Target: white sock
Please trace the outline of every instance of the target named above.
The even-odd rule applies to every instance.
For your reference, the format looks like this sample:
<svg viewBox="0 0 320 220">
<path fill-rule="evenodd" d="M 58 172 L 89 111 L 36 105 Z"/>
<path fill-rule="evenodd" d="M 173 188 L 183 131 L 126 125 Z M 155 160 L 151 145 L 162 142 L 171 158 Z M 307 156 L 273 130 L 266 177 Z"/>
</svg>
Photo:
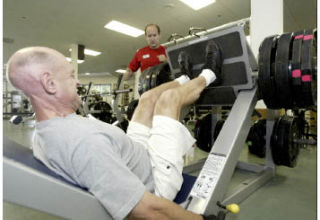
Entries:
<svg viewBox="0 0 320 220">
<path fill-rule="evenodd" d="M 175 79 L 175 80 L 179 82 L 180 85 L 182 85 L 190 80 L 190 78 L 186 75 L 181 75 L 181 76 Z"/>
<path fill-rule="evenodd" d="M 216 77 L 215 73 L 212 70 L 208 69 L 203 69 L 199 76 L 199 77 L 202 76 L 205 78 L 206 82 L 206 86 L 207 86 L 213 82 L 215 81 Z"/>
</svg>

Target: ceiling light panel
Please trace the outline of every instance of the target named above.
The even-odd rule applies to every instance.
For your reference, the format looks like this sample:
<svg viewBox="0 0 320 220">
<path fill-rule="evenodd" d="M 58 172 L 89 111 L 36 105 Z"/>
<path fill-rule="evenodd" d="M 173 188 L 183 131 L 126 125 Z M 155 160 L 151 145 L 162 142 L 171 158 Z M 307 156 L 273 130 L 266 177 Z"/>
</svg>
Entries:
<svg viewBox="0 0 320 220">
<path fill-rule="evenodd" d="M 97 56 L 101 54 L 101 52 L 96 51 L 89 49 L 85 49 L 84 52 L 84 54 L 92 56 Z M 69 51 L 71 52 L 72 50 L 70 47 Z"/>
<path fill-rule="evenodd" d="M 77 63 L 80 64 L 84 62 L 84 60 L 77 60 Z M 66 56 L 66 60 L 69 62 L 73 61 L 70 59 L 72 58 L 67 57 Z"/>
<path fill-rule="evenodd" d="M 113 20 L 112 21 L 105 25 L 104 27 L 111 30 L 119 32 L 123 34 L 130 35 L 128 36 L 136 37 L 140 36 L 144 34 L 144 31 L 120 22 Z"/>
<path fill-rule="evenodd" d="M 217 0 L 195 0 L 197 1 L 193 0 L 179 0 L 184 3 L 190 7 L 195 10 L 198 10 L 211 4 L 215 2 Z"/>
<path fill-rule="evenodd" d="M 97 56 L 101 54 L 101 52 L 96 51 L 88 49 L 85 49 L 84 52 L 84 54 L 92 56 Z"/>
<path fill-rule="evenodd" d="M 126 70 L 122 69 L 119 69 L 114 72 L 125 74 L 123 73 L 126 73 Z"/>
</svg>

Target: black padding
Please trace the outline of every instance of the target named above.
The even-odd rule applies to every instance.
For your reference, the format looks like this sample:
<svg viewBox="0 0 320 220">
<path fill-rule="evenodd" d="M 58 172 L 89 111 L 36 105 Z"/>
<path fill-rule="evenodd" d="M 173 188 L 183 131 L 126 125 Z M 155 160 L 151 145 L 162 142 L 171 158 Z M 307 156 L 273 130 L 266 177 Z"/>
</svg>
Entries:
<svg viewBox="0 0 320 220">
<path fill-rule="evenodd" d="M 239 26 L 235 26 L 217 31 L 216 31 L 206 35 L 168 47 L 166 51 L 168 56 L 168 61 L 171 71 L 175 75 L 181 74 L 181 71 L 179 67 L 178 57 L 181 52 L 185 52 L 189 55 L 193 65 L 192 71 L 194 76 L 198 76 L 201 72 L 206 62 L 206 48 L 209 42 L 213 41 L 218 44 L 222 55 L 223 61 L 221 69 L 221 83 L 213 83 L 209 85 L 210 91 L 203 92 L 196 104 L 197 106 L 216 105 L 231 105 L 233 104 L 238 93 L 242 90 L 252 89 L 255 84 L 252 77 L 250 66 L 257 69 L 257 67 L 255 59 L 248 49 L 243 28 Z M 229 89 L 224 88 L 229 86 Z"/>
<path fill-rule="evenodd" d="M 224 86 L 228 86 L 239 85 L 248 83 L 246 76 L 246 70 L 245 63 L 243 62 L 235 62 L 235 63 L 223 65 L 223 70 L 224 74 L 222 74 L 222 85 Z"/>
<path fill-rule="evenodd" d="M 236 96 L 232 87 L 217 87 L 219 88 L 211 87 L 207 87 L 202 93 L 200 97 L 196 103 L 198 105 L 210 105 L 213 103 L 217 103 L 226 105 L 233 104 L 236 98 Z"/>
<path fill-rule="evenodd" d="M 184 51 L 191 55 L 192 57 L 192 61 L 193 65 L 202 64 L 204 64 L 205 58 L 205 53 L 204 53 L 206 46 L 208 42 L 207 40 L 194 44 L 192 44 L 186 47 L 171 51 L 167 54 L 169 55 L 173 70 L 174 69 L 179 69 L 178 57 L 180 52 Z M 221 45 L 224 59 L 226 59 L 234 57 L 242 56 L 243 52 L 240 39 L 240 35 L 239 32 L 233 32 L 222 36 L 210 39 L 211 40 L 213 40 L 220 45 Z"/>
<path fill-rule="evenodd" d="M 183 183 L 181 188 L 175 199 L 173 201 L 178 204 L 180 204 L 186 200 L 197 178 L 197 177 L 186 174 L 183 173 Z"/>
<path fill-rule="evenodd" d="M 32 150 L 19 144 L 14 141 L 4 137 L 3 144 L 3 156 L 18 162 L 26 166 L 34 169 L 44 174 L 51 176 L 73 186 L 83 189 L 79 186 L 74 184 L 60 176 L 55 173 L 48 168 L 41 162 L 34 157 L 33 154 Z"/>
</svg>

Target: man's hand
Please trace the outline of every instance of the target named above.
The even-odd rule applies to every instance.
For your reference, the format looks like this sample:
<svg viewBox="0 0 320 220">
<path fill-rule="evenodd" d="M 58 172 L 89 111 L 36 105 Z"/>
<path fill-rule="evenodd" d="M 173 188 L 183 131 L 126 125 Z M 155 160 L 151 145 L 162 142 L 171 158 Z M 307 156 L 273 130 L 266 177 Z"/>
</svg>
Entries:
<svg viewBox="0 0 320 220">
<path fill-rule="evenodd" d="M 160 62 L 166 62 L 167 60 L 166 56 L 163 54 L 157 56 Z"/>
<path fill-rule="evenodd" d="M 158 219 L 162 220 L 166 219 L 197 220 L 201 220 L 204 218 L 200 215 L 198 215 L 184 209 L 180 206 L 169 200 L 162 198 L 156 196 L 147 191 L 144 194 L 142 198 L 139 202 L 128 215 L 129 219 Z"/>
<path fill-rule="evenodd" d="M 123 78 L 124 76 L 124 80 L 129 80 L 133 75 L 133 71 L 131 69 L 127 68 L 125 73 L 124 74 Z"/>
</svg>

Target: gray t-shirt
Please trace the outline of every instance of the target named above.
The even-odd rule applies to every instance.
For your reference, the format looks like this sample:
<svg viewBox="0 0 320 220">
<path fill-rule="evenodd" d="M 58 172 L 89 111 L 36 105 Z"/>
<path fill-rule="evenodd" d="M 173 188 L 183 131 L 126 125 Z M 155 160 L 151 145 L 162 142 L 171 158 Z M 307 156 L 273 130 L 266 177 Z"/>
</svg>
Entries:
<svg viewBox="0 0 320 220">
<path fill-rule="evenodd" d="M 34 153 L 36 157 L 44 162 L 51 169 L 68 180 L 81 186 L 86 188 L 100 201 L 112 218 L 117 219 L 122 219 L 135 207 L 142 197 L 145 191 L 154 192 L 154 184 L 151 165 L 149 155 L 146 149 L 138 143 L 133 141 L 119 128 L 97 120 L 93 120 L 79 116 L 75 114 L 71 114 L 66 117 L 58 117 L 40 122 L 36 124 L 36 136 L 34 146 Z"/>
</svg>

